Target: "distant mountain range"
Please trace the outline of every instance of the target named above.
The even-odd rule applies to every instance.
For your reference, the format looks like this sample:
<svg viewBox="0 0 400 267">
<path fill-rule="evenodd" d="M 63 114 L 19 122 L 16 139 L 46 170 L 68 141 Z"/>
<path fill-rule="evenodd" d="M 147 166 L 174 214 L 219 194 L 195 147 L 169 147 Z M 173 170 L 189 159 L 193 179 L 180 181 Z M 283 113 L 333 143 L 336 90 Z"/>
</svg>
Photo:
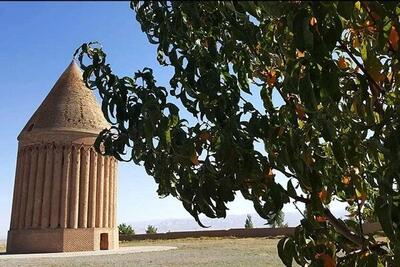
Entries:
<svg viewBox="0 0 400 267">
<path fill-rule="evenodd" d="M 212 219 L 205 217 L 201 217 L 201 220 L 204 225 L 210 227 L 206 229 L 200 227 L 194 219 L 178 219 L 156 220 L 136 221 L 128 222 L 134 229 L 136 234 L 143 234 L 148 225 L 152 225 L 156 227 L 158 233 L 168 232 L 169 231 L 173 232 L 182 231 L 211 230 L 216 230 L 236 228 L 244 228 L 244 226 L 247 214 L 243 214 L 241 215 L 229 215 L 224 219 Z M 285 218 L 284 222 L 288 224 L 288 226 L 297 226 L 302 218 L 302 216 L 297 212 L 285 212 Z M 253 225 L 258 228 L 270 226 L 266 225 L 266 220 L 262 218 L 257 214 L 249 214 L 252 218 Z M 335 216 L 342 217 L 345 215 L 345 211 L 340 211 L 334 212 Z"/>
</svg>

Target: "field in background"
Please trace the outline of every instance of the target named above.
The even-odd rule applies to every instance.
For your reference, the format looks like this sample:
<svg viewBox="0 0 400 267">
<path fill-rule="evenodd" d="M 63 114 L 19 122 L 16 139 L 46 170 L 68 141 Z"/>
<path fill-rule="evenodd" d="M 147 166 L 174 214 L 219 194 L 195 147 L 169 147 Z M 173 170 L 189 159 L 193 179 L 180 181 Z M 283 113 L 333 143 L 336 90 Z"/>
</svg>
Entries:
<svg viewBox="0 0 400 267">
<path fill-rule="evenodd" d="M 276 267 L 283 266 L 277 254 L 276 245 L 279 239 L 253 238 L 184 238 L 186 239 L 163 240 L 150 240 L 121 242 L 119 246 L 174 246 L 179 248 L 175 250 L 156 252 L 148 252 L 120 255 L 91 256 L 68 258 L 52 258 L 32 259 L 26 260 L 22 259 L 2 260 L 0 254 L 0 266 L 103 266 L 148 266 L 152 267 L 159 266 L 177 267 L 190 266 L 224 266 L 228 267 L 239 266 L 267 266 Z"/>
</svg>

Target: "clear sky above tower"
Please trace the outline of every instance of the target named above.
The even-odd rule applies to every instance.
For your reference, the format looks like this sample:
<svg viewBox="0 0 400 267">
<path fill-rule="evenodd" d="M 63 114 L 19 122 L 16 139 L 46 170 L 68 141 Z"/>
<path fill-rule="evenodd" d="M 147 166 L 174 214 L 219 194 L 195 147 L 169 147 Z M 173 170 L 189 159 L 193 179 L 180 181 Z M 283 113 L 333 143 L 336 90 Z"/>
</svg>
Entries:
<svg viewBox="0 0 400 267">
<path fill-rule="evenodd" d="M 90 41 L 100 41 L 108 55 L 108 60 L 114 71 L 120 75 L 130 75 L 146 66 L 154 69 L 155 75 L 161 84 L 167 85 L 171 70 L 159 66 L 156 60 L 156 47 L 149 44 L 135 19 L 135 14 L 129 7 L 129 2 L 106 3 L 102 2 L 90 2 L 82 3 L 76 2 L 36 3 L 32 2 L 8 3 L 2 2 L 0 6 L 0 22 L 2 35 L 0 42 L 0 89 L 3 102 L 0 106 L 0 143 L 0 239 L 5 238 L 9 226 L 17 147 L 17 136 L 72 59 L 73 52 L 83 43 Z M 181 218 L 190 218 L 189 214 L 185 211 L 180 202 L 170 197 L 159 199 L 156 193 L 157 186 L 151 177 L 147 176 L 143 168 L 130 163 L 119 164 L 118 223 L 156 219 Z M 239 199 L 231 207 L 231 214 L 242 214 L 253 212 L 251 203 Z"/>
<path fill-rule="evenodd" d="M 107 60 L 117 75 L 132 75 L 135 71 L 148 67 L 152 68 L 159 83 L 167 87 L 169 79 L 172 75 L 172 69 L 159 66 L 156 57 L 156 47 L 150 44 L 135 18 L 135 14 L 129 7 L 129 2 L 120 2 L 7 2 L 0 2 L 0 22 L 2 35 L 0 39 L 0 94 L 2 101 L 0 108 L 0 216 L 0 239 L 4 239 L 9 227 L 17 148 L 17 136 L 51 89 L 58 78 L 71 61 L 75 50 L 84 42 L 99 41 L 107 54 Z M 157 186 L 153 179 L 146 174 L 143 167 L 128 163 L 119 163 L 118 223 L 160 219 L 181 218 L 191 218 L 179 201 L 171 197 L 159 199 L 156 192 Z M 231 214 L 245 214 L 254 212 L 251 202 L 245 200 L 239 195 L 236 201 L 229 205 Z M 295 209 L 291 204 L 284 209 Z"/>
</svg>

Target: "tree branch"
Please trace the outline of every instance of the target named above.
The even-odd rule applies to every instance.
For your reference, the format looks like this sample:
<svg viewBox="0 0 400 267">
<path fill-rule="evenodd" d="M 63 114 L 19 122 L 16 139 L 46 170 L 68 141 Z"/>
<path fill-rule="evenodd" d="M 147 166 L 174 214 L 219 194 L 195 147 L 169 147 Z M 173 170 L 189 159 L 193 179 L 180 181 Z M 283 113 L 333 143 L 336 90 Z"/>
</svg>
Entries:
<svg viewBox="0 0 400 267">
<path fill-rule="evenodd" d="M 329 222 L 333 225 L 337 232 L 342 235 L 347 239 L 358 245 L 361 248 L 363 248 L 364 243 L 366 240 L 362 237 L 357 235 L 349 230 L 346 225 L 345 225 L 340 221 L 331 213 L 329 209 L 325 208 L 327 209 L 324 209 L 324 213 Z"/>
<path fill-rule="evenodd" d="M 297 196 L 292 199 L 295 199 L 297 201 L 302 202 L 306 204 L 309 204 L 310 203 L 310 199 L 305 198 L 301 196 Z"/>
<path fill-rule="evenodd" d="M 366 10 L 370 18 L 373 20 L 374 24 L 376 24 L 376 21 L 374 17 L 371 12 L 370 8 L 368 7 L 367 3 L 363 2 L 365 1 L 360 1 L 361 5 L 363 8 L 364 9 Z"/>
<path fill-rule="evenodd" d="M 284 96 L 282 91 L 281 90 L 282 87 L 277 85 L 275 87 L 276 89 L 279 93 L 281 97 L 288 105 L 292 103 Z"/>
<path fill-rule="evenodd" d="M 260 64 L 263 64 L 263 62 L 261 58 L 257 52 L 257 51 L 254 50 L 253 46 L 252 46 L 248 44 L 247 45 L 251 51 L 257 58 L 260 62 Z M 286 104 L 290 104 L 290 102 L 283 94 L 281 90 L 281 87 L 278 87 L 278 85 L 275 85 L 276 90 L 277 90 L 282 98 L 286 103 Z"/>
<path fill-rule="evenodd" d="M 298 177 L 294 174 L 288 172 L 277 167 L 276 165 L 272 164 L 273 165 L 272 168 L 280 172 L 286 176 L 286 177 L 290 177 L 298 179 Z"/>
<path fill-rule="evenodd" d="M 359 222 L 360 232 L 363 237 L 364 235 L 363 226 L 362 219 L 361 206 L 361 202 L 360 204 L 359 200 L 357 196 L 357 203 L 358 216 Z M 357 195 L 356 192 L 354 193 Z"/>
<path fill-rule="evenodd" d="M 383 90 L 380 86 L 372 77 L 365 68 L 364 65 L 359 62 L 348 48 L 341 40 L 339 40 L 340 46 L 350 57 L 363 72 L 366 76 L 368 80 L 374 84 L 379 90 L 381 92 L 383 92 Z"/>
<path fill-rule="evenodd" d="M 294 197 L 290 196 L 287 190 L 283 189 L 284 191 L 287 195 L 288 196 L 296 201 L 301 202 L 305 204 L 309 204 L 310 203 L 310 199 L 306 198 L 302 196 L 298 196 Z"/>
<path fill-rule="evenodd" d="M 304 218 L 306 218 L 306 216 L 298 207 L 295 202 L 293 204 L 295 207 L 303 217 Z"/>
</svg>

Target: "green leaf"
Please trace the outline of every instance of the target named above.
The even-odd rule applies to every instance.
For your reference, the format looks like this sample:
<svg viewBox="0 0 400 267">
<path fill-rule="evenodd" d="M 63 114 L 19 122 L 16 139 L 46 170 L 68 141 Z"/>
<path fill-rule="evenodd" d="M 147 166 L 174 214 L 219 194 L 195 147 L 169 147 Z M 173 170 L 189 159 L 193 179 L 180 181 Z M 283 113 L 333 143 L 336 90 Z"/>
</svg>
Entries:
<svg viewBox="0 0 400 267">
<path fill-rule="evenodd" d="M 264 108 L 267 110 L 273 110 L 274 107 L 273 106 L 272 100 L 268 90 L 269 90 L 268 87 L 263 87 L 260 92 L 261 100 L 262 98 Z"/>
<path fill-rule="evenodd" d="M 320 83 L 321 88 L 321 92 L 324 92 L 324 94 L 329 96 L 332 100 L 337 101 L 341 100 L 341 89 L 339 85 L 339 77 L 337 68 L 331 64 L 326 64 L 322 69 Z"/>
<path fill-rule="evenodd" d="M 331 50 L 337 45 L 340 38 L 343 30 L 342 25 L 342 23 L 337 13 L 333 13 L 328 16 L 322 21 L 321 26 L 321 33 L 328 49 Z"/>
<path fill-rule="evenodd" d="M 166 131 L 165 129 L 164 135 L 167 147 L 169 147 L 171 144 L 171 132 L 168 128 Z"/>
<path fill-rule="evenodd" d="M 179 116 L 175 115 L 171 115 L 169 118 L 168 127 L 172 128 L 176 126 L 177 124 L 178 126 L 179 120 Z"/>
<path fill-rule="evenodd" d="M 302 10 L 298 11 L 294 18 L 293 25 L 294 41 L 296 48 L 297 48 L 301 51 L 307 50 L 311 50 L 313 47 L 313 33 L 310 31 L 309 26 L 309 22 L 310 16 L 306 10 L 304 9 L 300 9 Z"/>
<path fill-rule="evenodd" d="M 328 119 L 324 119 L 323 121 L 322 119 L 322 134 L 323 138 L 327 141 L 333 141 L 336 137 L 336 130 L 334 125 L 332 121 Z"/>
<path fill-rule="evenodd" d="M 363 61 L 366 61 L 368 57 L 367 50 L 367 41 L 365 40 L 363 40 L 361 44 L 361 48 L 360 53 L 361 51 L 361 57 Z"/>
<path fill-rule="evenodd" d="M 373 267 L 375 267 L 382 266 L 380 262 L 380 265 L 379 262 L 378 255 L 369 253 L 369 254 L 365 256 L 363 255 L 361 256 L 359 261 L 357 263 L 358 266 Z"/>
<path fill-rule="evenodd" d="M 343 146 L 339 140 L 334 140 L 332 143 L 332 150 L 336 160 L 341 167 L 345 167 L 346 164 L 344 150 L 343 151 Z"/>
<path fill-rule="evenodd" d="M 278 254 L 280 258 L 285 265 L 286 266 L 291 267 L 292 265 L 293 259 L 296 253 L 295 249 L 295 245 L 292 238 L 288 237 L 285 237 L 279 241 L 277 246 L 278 250 Z"/>
<path fill-rule="evenodd" d="M 339 14 L 343 17 L 348 20 L 350 19 L 353 13 L 354 7 L 354 3 L 351 1 L 339 1 L 338 3 L 337 10 Z"/>
<path fill-rule="evenodd" d="M 307 109 L 313 111 L 315 111 L 317 107 L 317 103 L 313 88 L 313 86 L 311 82 L 309 72 L 307 72 L 304 76 L 304 77 L 299 80 L 299 91 L 301 99 L 301 101 L 305 103 L 306 110 Z"/>
<path fill-rule="evenodd" d="M 282 262 L 285 257 L 284 252 L 284 247 L 287 237 L 280 239 L 277 245 L 278 255 L 281 258 Z"/>
<path fill-rule="evenodd" d="M 383 197 L 381 196 L 376 199 L 375 206 L 375 211 L 376 213 L 383 230 L 387 236 L 391 239 L 395 239 L 395 234 L 392 222 L 392 215 L 391 211 L 392 211 L 390 203 Z"/>
<path fill-rule="evenodd" d="M 290 179 L 287 184 L 287 189 L 289 196 L 293 198 L 297 197 L 297 194 L 295 189 Z"/>
</svg>

